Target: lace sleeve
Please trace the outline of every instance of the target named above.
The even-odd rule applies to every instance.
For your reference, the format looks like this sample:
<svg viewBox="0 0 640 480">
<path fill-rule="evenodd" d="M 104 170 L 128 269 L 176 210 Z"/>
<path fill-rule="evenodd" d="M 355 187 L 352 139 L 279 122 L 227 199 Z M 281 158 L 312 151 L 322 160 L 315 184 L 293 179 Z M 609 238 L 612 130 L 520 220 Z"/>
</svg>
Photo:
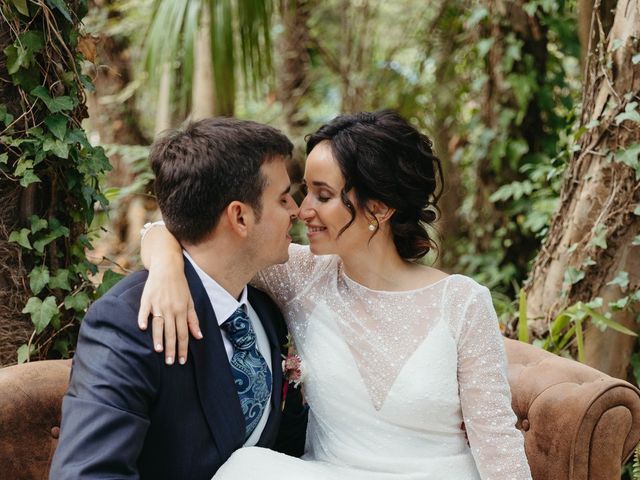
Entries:
<svg viewBox="0 0 640 480">
<path fill-rule="evenodd" d="M 310 252 L 309 247 L 292 243 L 289 248 L 289 260 L 285 263 L 268 267 L 260 271 L 251 281 L 251 285 L 268 293 L 281 308 L 298 296 L 301 292 L 305 290 L 309 282 L 313 272 L 319 262 L 317 257 Z"/>
<path fill-rule="evenodd" d="M 516 417 L 511 407 L 511 395 L 507 377 L 507 365 L 503 339 L 499 331 L 497 317 L 492 304 L 490 293 L 484 286 L 472 295 L 463 318 L 458 343 L 458 375 L 462 412 L 472 452 L 482 479 L 487 480 L 521 480 L 532 479 L 524 449 L 524 437 L 515 427 Z"/>
</svg>

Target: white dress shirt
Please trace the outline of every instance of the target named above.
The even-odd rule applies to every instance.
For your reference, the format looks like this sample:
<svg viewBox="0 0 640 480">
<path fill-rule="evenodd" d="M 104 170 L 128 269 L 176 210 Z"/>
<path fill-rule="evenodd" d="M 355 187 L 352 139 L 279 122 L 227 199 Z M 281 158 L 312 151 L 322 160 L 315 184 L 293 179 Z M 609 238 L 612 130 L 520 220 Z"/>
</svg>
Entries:
<svg viewBox="0 0 640 480">
<path fill-rule="evenodd" d="M 256 335 L 257 341 L 257 348 L 266 361 L 269 370 L 271 370 L 271 350 L 268 338 L 263 326 L 257 314 L 248 301 L 247 294 L 247 286 L 243 289 L 239 299 L 235 298 L 197 265 L 187 252 L 183 250 L 184 255 L 196 271 L 204 287 L 214 311 L 219 327 L 242 305 L 244 305 Z M 267 422 L 271 409 L 271 396 L 270 396 L 259 423 L 243 446 L 252 446 L 256 445 Z M 226 332 L 220 327 L 221 334 L 228 359 L 230 360 L 233 354 L 233 347 Z"/>
</svg>

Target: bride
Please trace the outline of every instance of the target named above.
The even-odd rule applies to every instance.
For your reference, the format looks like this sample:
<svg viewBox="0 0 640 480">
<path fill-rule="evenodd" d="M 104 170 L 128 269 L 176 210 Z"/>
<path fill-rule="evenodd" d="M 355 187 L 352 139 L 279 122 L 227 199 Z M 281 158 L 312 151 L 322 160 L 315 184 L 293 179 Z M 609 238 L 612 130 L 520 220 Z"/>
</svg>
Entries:
<svg viewBox="0 0 640 480">
<path fill-rule="evenodd" d="M 264 269 L 253 281 L 253 285 L 268 292 L 282 309 L 303 365 L 305 398 L 310 409 L 305 455 L 300 459 L 257 447 L 238 449 L 213 478 L 217 479 L 257 478 L 277 480 L 286 475 L 307 479 L 395 479 L 531 479 L 521 434 L 515 427 L 516 418 L 512 410 L 503 342 L 488 290 L 465 275 L 449 275 L 416 262 L 435 246 L 424 226 L 434 222 L 442 183 L 441 164 L 432 152 L 431 141 L 392 111 L 339 116 L 308 137 L 304 183 L 308 191 L 300 207 L 299 218 L 306 224 L 309 246 L 291 245 L 289 262 Z M 182 264 L 167 264 L 160 273 L 152 269 L 144 296 L 150 308 L 182 303 L 190 292 L 167 287 L 167 279 L 182 274 Z M 142 242 L 145 265 L 161 263 L 169 250 L 181 248 L 165 228 L 153 228 Z M 168 312 L 165 306 L 163 313 L 174 329 L 172 318 L 181 318 L 180 330 L 186 330 L 185 312 Z"/>
</svg>

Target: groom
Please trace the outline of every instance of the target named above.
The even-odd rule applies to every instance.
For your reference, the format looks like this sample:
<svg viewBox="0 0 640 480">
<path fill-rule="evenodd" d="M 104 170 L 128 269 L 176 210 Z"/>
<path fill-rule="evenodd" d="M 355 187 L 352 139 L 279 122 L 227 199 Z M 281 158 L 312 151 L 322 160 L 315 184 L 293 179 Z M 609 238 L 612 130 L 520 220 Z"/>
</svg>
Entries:
<svg viewBox="0 0 640 480">
<path fill-rule="evenodd" d="M 138 329 L 137 314 L 148 271 L 139 271 L 125 278 L 91 306 L 81 326 L 68 392 L 63 399 L 61 433 L 50 473 L 50 480 L 102 478 L 135 479 L 209 479 L 238 447 L 255 445 L 276 448 L 286 453 L 301 452 L 307 416 L 301 404 L 292 404 L 290 396 L 282 412 L 282 381 L 281 354 L 286 342 L 286 328 L 276 305 L 263 293 L 245 285 L 262 268 L 288 260 L 289 228 L 298 210 L 290 195 L 284 159 L 291 155 L 292 144 L 282 133 L 265 125 L 233 119 L 205 119 L 159 139 L 153 144 L 150 158 L 155 177 L 156 196 L 168 229 L 184 246 L 185 272 L 204 338 L 190 343 L 187 364 L 176 368 L 166 365 L 161 355 L 153 351 L 151 333 Z"/>
</svg>

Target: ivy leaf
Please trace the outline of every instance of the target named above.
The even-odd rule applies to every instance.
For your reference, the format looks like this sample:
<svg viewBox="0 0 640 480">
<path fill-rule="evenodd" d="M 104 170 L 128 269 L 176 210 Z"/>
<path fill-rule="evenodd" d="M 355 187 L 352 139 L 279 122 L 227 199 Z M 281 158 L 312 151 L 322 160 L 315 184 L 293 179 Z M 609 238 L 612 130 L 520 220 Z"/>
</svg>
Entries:
<svg viewBox="0 0 640 480">
<path fill-rule="evenodd" d="M 637 143 L 626 148 L 619 150 L 615 153 L 615 160 L 619 162 L 623 163 L 635 170 L 636 174 L 636 180 L 640 179 L 640 162 L 638 161 L 638 157 L 640 154 L 640 143 Z"/>
<path fill-rule="evenodd" d="M 67 110 L 73 110 L 73 100 L 68 96 L 63 96 L 52 98 L 48 90 L 44 86 L 39 86 L 29 92 L 31 95 L 43 101 L 51 113 L 56 113 Z"/>
<path fill-rule="evenodd" d="M 85 311 L 90 302 L 88 295 L 84 292 L 79 292 L 76 294 L 65 297 L 64 304 L 66 309 L 69 310 L 73 309 L 79 312 Z"/>
<path fill-rule="evenodd" d="M 618 273 L 614 279 L 607 283 L 607 285 L 612 286 L 616 285 L 620 286 L 621 290 L 625 291 L 627 288 L 629 284 L 629 279 L 628 272 L 624 271 L 622 271 Z"/>
<path fill-rule="evenodd" d="M 6 165 L 8 161 L 8 153 L 5 152 L 0 154 L 0 164 L 4 164 Z"/>
<path fill-rule="evenodd" d="M 0 105 L 0 122 L 7 126 L 12 123 L 12 122 L 14 118 L 12 114 L 8 113 L 8 111 L 6 105 Z"/>
<path fill-rule="evenodd" d="M 637 110 L 638 102 L 629 102 L 625 107 L 625 112 L 621 113 L 615 117 L 616 122 L 618 125 L 624 121 L 628 120 L 632 122 L 640 123 L 640 114 Z"/>
<path fill-rule="evenodd" d="M 18 37 L 18 41 L 21 46 L 27 50 L 28 54 L 32 56 L 35 53 L 39 53 L 44 46 L 44 38 L 42 32 L 30 30 L 22 34 Z"/>
<path fill-rule="evenodd" d="M 23 247 L 29 249 L 33 249 L 29 241 L 28 236 L 30 232 L 28 229 L 24 228 L 19 231 L 12 231 L 9 237 L 9 241 L 17 243 Z"/>
<path fill-rule="evenodd" d="M 639 216 L 640 216 L 640 205 L 638 205 L 634 210 L 634 215 Z"/>
<path fill-rule="evenodd" d="M 591 266 L 596 265 L 596 262 L 590 257 L 588 257 L 583 261 L 582 266 L 588 267 Z"/>
<path fill-rule="evenodd" d="M 633 247 L 634 246 L 636 246 L 640 245 L 640 235 L 636 235 L 632 242 Z"/>
<path fill-rule="evenodd" d="M 27 91 L 31 91 L 38 86 L 43 82 L 41 73 L 37 65 L 35 64 L 28 68 L 22 68 L 17 71 L 12 77 L 13 83 L 17 86 L 21 86 L 23 90 Z"/>
<path fill-rule="evenodd" d="M 484 58 L 487 54 L 491 48 L 494 42 L 494 38 L 485 38 L 480 40 L 476 43 L 476 47 L 478 52 L 479 57 Z"/>
<path fill-rule="evenodd" d="M 7 69 L 9 74 L 13 75 L 21 69 L 28 69 L 34 62 L 34 54 L 40 52 L 44 45 L 44 40 L 41 32 L 29 31 L 20 35 L 16 40 L 13 45 L 8 46 L 4 51 L 7 58 Z"/>
<path fill-rule="evenodd" d="M 588 308 L 595 309 L 599 308 L 603 306 L 604 302 L 602 297 L 596 297 L 589 302 L 585 304 Z"/>
<path fill-rule="evenodd" d="M 489 13 L 486 7 L 480 7 L 474 9 L 469 17 L 467 21 L 467 28 L 473 27 L 479 23 L 482 20 L 487 17 Z"/>
<path fill-rule="evenodd" d="M 628 304 L 630 300 L 630 296 L 626 296 L 619 299 L 618 300 L 609 302 L 609 308 L 613 309 L 614 310 L 623 310 Z"/>
<path fill-rule="evenodd" d="M 62 358 L 68 358 L 69 356 L 69 341 L 66 339 L 58 339 L 54 344 L 53 348 L 61 354 Z"/>
<path fill-rule="evenodd" d="M 23 176 L 20 180 L 20 185 L 25 188 L 29 185 L 33 183 L 41 182 L 40 177 L 36 176 L 33 170 L 29 169 L 30 170 L 26 170 Z"/>
<path fill-rule="evenodd" d="M 11 45 L 4 49 L 4 53 L 6 58 L 6 64 L 8 73 L 11 75 L 15 74 L 20 68 L 22 64 L 23 57 L 15 46 Z"/>
<path fill-rule="evenodd" d="M 49 284 L 50 289 L 56 289 L 71 290 L 71 287 L 69 283 L 69 276 L 70 272 L 65 269 L 59 269 L 55 276 L 51 277 Z"/>
<path fill-rule="evenodd" d="M 30 281 L 30 287 L 34 295 L 36 295 L 41 292 L 44 287 L 49 283 L 50 278 L 49 269 L 45 266 L 37 266 L 30 272 L 28 276 Z"/>
<path fill-rule="evenodd" d="M 35 345 L 32 344 L 30 347 L 26 344 L 22 344 L 17 350 L 18 364 L 21 364 L 29 360 L 29 359 L 35 352 Z"/>
<path fill-rule="evenodd" d="M 50 243 L 54 240 L 60 237 L 69 235 L 69 228 L 62 226 L 55 219 L 51 219 L 50 226 L 52 231 L 42 238 L 34 242 L 34 247 L 37 252 L 43 253 L 44 247 Z"/>
<path fill-rule="evenodd" d="M 99 297 L 106 293 L 109 289 L 124 277 L 124 275 L 115 272 L 111 270 L 107 270 L 104 274 L 100 285 L 96 291 L 97 296 Z"/>
<path fill-rule="evenodd" d="M 600 121 L 596 119 L 593 119 L 589 121 L 585 127 L 588 130 L 590 130 L 600 125 Z"/>
<path fill-rule="evenodd" d="M 58 9 L 66 19 L 70 22 L 72 22 L 72 20 L 69 11 L 66 6 L 63 0 L 47 0 L 47 3 L 50 7 Z"/>
<path fill-rule="evenodd" d="M 607 248 L 607 243 L 606 239 L 607 231 L 606 227 L 602 224 L 598 224 L 594 229 L 593 236 L 589 242 L 589 245 L 605 249 Z"/>
<path fill-rule="evenodd" d="M 577 283 L 582 280 L 585 276 L 585 272 L 578 270 L 573 267 L 569 267 L 565 272 L 563 282 L 566 285 L 573 285 Z"/>
<path fill-rule="evenodd" d="M 67 118 L 60 114 L 56 114 L 49 116 L 45 119 L 45 123 L 51 132 L 56 138 L 63 141 L 67 130 Z"/>
<path fill-rule="evenodd" d="M 47 138 L 43 143 L 42 149 L 47 152 L 51 152 L 55 155 L 60 158 L 67 159 L 69 153 L 68 144 L 60 140 L 49 138 Z"/>
<path fill-rule="evenodd" d="M 14 175 L 18 177 L 23 176 L 27 169 L 33 169 L 33 161 L 31 160 L 24 160 L 20 161 L 20 159 L 17 164 L 16 168 L 14 172 Z"/>
<path fill-rule="evenodd" d="M 36 297 L 31 297 L 22 311 L 22 313 L 30 313 L 32 322 L 36 328 L 36 333 L 41 333 L 51 321 L 54 316 L 58 314 L 58 309 L 55 301 L 55 297 L 49 296 L 43 301 Z"/>
<path fill-rule="evenodd" d="M 640 53 L 633 55 L 632 60 L 632 62 L 634 65 L 640 63 Z"/>
<path fill-rule="evenodd" d="M 25 16 L 29 16 L 29 12 L 27 2 L 26 0 L 12 0 L 12 2 L 15 7 L 18 11 L 20 13 Z"/>
<path fill-rule="evenodd" d="M 41 218 L 36 215 L 32 215 L 30 218 L 31 226 L 31 233 L 36 233 L 41 230 L 47 227 L 48 223 L 46 219 Z"/>
</svg>

